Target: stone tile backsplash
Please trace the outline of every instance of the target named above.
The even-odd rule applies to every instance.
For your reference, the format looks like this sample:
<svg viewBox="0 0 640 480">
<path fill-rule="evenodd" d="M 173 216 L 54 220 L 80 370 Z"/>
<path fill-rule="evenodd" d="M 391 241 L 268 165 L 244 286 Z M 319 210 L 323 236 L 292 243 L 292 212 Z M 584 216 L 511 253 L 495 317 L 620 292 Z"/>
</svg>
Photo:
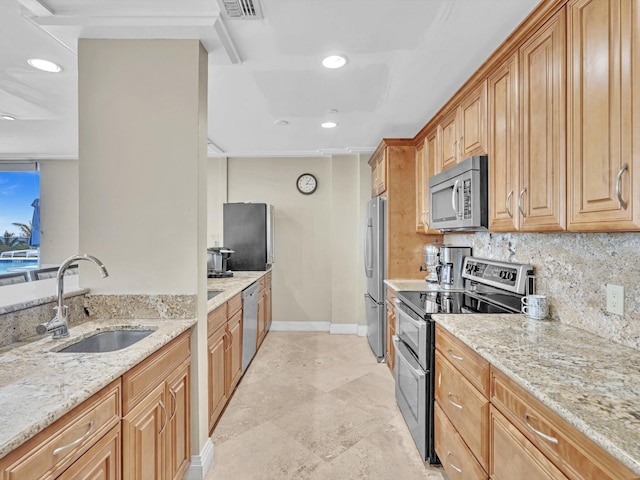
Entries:
<svg viewBox="0 0 640 480">
<path fill-rule="evenodd" d="M 640 349 L 640 233 L 590 233 L 578 234 L 570 233 L 546 234 L 477 232 L 473 234 L 445 234 L 445 242 L 452 245 L 472 247 L 473 256 L 530 264 L 534 266 L 537 279 L 537 292 L 549 296 L 550 314 L 552 318 L 621 344 Z M 623 285 L 625 294 L 624 317 L 606 312 L 606 284 Z"/>
</svg>

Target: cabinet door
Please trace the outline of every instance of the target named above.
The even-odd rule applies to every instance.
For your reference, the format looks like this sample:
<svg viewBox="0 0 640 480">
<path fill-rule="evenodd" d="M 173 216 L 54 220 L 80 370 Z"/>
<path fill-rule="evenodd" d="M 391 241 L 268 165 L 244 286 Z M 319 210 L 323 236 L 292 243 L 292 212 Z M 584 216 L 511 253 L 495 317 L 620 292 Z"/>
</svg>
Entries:
<svg viewBox="0 0 640 480">
<path fill-rule="evenodd" d="M 164 382 L 159 385 L 123 418 L 122 422 L 123 434 L 123 478 L 141 480 L 155 480 L 164 478 L 164 467 L 165 463 L 164 456 L 164 432 L 167 426 L 168 419 L 165 401 L 165 386 Z"/>
<path fill-rule="evenodd" d="M 521 432 L 493 407 L 490 408 L 490 435 L 491 439 L 490 452 L 490 479 L 501 480 L 521 479 L 534 480 L 567 480 L 566 476 L 559 470 L 538 450 L 528 440 Z"/>
<path fill-rule="evenodd" d="M 120 424 L 118 424 L 84 454 L 68 469 L 57 479 L 61 480 L 119 480 L 121 477 L 121 433 Z"/>
<path fill-rule="evenodd" d="M 395 311 L 392 303 L 387 300 L 386 305 L 386 327 L 385 350 L 385 361 L 392 374 L 394 370 L 395 350 L 392 338 L 395 333 Z"/>
<path fill-rule="evenodd" d="M 226 361 L 228 365 L 229 378 L 228 393 L 229 397 L 237 384 L 242 374 L 242 310 L 234 315 L 229 321 L 227 325 L 227 332 L 229 336 L 229 346 L 227 353 Z"/>
<path fill-rule="evenodd" d="M 425 192 L 428 188 L 427 184 L 428 180 L 428 174 L 426 160 L 425 162 L 424 142 L 422 142 L 416 147 L 415 162 L 416 184 L 416 207 L 415 211 L 416 215 L 416 233 L 425 233 L 426 227 L 425 214 L 426 210 L 424 206 Z"/>
<path fill-rule="evenodd" d="M 636 230 L 640 229 L 640 211 L 638 207 L 640 178 L 640 143 L 638 129 L 640 114 L 640 88 L 638 58 L 640 51 L 638 28 L 640 14 L 637 0 L 573 0 L 567 5 L 568 67 L 568 108 L 569 230 L 586 231 Z"/>
<path fill-rule="evenodd" d="M 230 383 L 230 379 L 226 380 L 226 370 L 225 365 L 226 351 L 228 344 L 228 338 L 225 325 L 217 330 L 212 336 L 208 338 L 208 379 L 209 391 L 208 395 L 209 405 L 209 430 L 212 430 L 224 407 L 228 399 L 226 385 Z"/>
<path fill-rule="evenodd" d="M 181 479 L 189 466 L 191 455 L 190 374 L 190 363 L 187 363 L 166 381 L 166 387 L 168 395 L 167 402 L 167 415 L 169 416 L 166 429 L 166 468 L 167 478 L 173 479 Z"/>
<path fill-rule="evenodd" d="M 460 104 L 457 124 L 458 138 L 457 151 L 458 149 L 458 162 L 474 155 L 482 155 L 486 154 L 486 134 L 487 126 L 486 103 L 487 91 L 485 81 L 468 95 Z"/>
<path fill-rule="evenodd" d="M 268 331 L 270 328 L 272 320 L 272 294 L 271 281 L 270 278 L 265 289 L 265 301 L 266 319 L 267 325 L 266 330 Z"/>
<path fill-rule="evenodd" d="M 267 321 L 266 314 L 266 310 L 265 295 L 264 289 L 259 292 L 258 302 L 257 333 L 256 343 L 256 348 L 259 348 L 266 334 L 266 325 Z"/>
<path fill-rule="evenodd" d="M 517 55 L 514 54 L 492 73 L 488 80 L 488 128 L 489 138 L 488 142 L 489 174 L 489 230 L 494 231 L 514 231 L 518 229 L 518 216 L 516 212 L 519 193 L 518 176 L 518 142 Z"/>
<path fill-rule="evenodd" d="M 435 174 L 457 163 L 458 159 L 458 139 L 456 127 L 456 123 L 457 109 L 453 109 L 440 123 L 438 130 L 440 138 L 439 144 L 441 145 L 440 158 L 436 165 Z"/>
<path fill-rule="evenodd" d="M 519 211 L 521 231 L 558 231 L 566 229 L 566 150 L 565 146 L 566 130 L 565 95 L 566 89 L 565 72 L 566 16 L 563 8 L 541 28 L 520 48 L 519 55 L 521 90 L 520 110 L 522 135 L 521 140 L 520 187 L 524 191 L 521 201 L 522 211 Z"/>
<path fill-rule="evenodd" d="M 386 148 L 382 155 L 378 158 L 377 163 L 378 163 L 377 167 L 378 171 L 378 182 L 377 195 L 380 195 L 386 191 L 386 187 L 387 181 L 386 183 L 387 171 L 387 161 Z"/>
</svg>

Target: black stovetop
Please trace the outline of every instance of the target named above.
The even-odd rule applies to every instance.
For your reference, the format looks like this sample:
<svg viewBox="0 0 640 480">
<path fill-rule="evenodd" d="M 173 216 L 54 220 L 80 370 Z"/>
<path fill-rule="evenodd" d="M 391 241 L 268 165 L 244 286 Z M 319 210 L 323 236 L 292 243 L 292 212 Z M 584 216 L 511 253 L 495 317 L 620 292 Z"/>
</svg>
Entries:
<svg viewBox="0 0 640 480">
<path fill-rule="evenodd" d="M 476 292 L 460 291 L 456 292 L 444 291 L 399 291 L 396 296 L 417 314 L 422 317 L 435 313 L 467 314 L 472 313 L 520 313 L 520 296 L 508 293 L 490 292 Z"/>
</svg>

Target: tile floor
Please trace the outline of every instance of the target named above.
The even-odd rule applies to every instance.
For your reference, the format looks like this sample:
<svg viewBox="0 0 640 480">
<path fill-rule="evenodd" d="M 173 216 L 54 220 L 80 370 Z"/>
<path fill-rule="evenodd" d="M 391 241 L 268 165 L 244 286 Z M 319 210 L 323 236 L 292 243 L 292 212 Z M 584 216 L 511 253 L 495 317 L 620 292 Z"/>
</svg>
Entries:
<svg viewBox="0 0 640 480">
<path fill-rule="evenodd" d="M 385 364 L 377 364 L 370 352 L 366 338 L 349 335 L 331 335 L 327 333 L 293 332 L 270 332 L 242 380 L 213 433 L 214 465 L 205 480 L 277 480 L 281 479 L 312 480 L 388 480 L 441 480 L 445 478 L 442 468 L 425 465 L 421 460 L 409 432 L 395 403 L 393 378 Z"/>
</svg>

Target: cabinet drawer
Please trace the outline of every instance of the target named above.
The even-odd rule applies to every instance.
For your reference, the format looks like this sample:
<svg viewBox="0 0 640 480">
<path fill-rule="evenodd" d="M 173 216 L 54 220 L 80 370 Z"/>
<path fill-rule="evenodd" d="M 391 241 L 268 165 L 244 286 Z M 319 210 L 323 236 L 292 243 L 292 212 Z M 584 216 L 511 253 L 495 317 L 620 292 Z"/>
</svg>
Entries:
<svg viewBox="0 0 640 480">
<path fill-rule="evenodd" d="M 489 363 L 470 348 L 439 325 L 436 325 L 436 347 L 443 355 L 448 360 L 479 390 L 488 398 L 489 392 Z"/>
<path fill-rule="evenodd" d="M 123 375 L 123 416 L 127 414 L 174 370 L 186 360 L 190 359 L 190 332 L 187 331 L 133 368 Z"/>
<path fill-rule="evenodd" d="M 227 319 L 226 313 L 227 309 L 226 304 L 220 306 L 214 310 L 208 313 L 207 318 L 207 336 L 211 336 L 222 326 L 226 323 Z"/>
<path fill-rule="evenodd" d="M 266 285 L 267 287 L 271 285 L 272 281 L 272 271 L 270 271 L 265 275 L 266 281 L 265 279 Z"/>
<path fill-rule="evenodd" d="M 534 480 L 547 480 L 551 479 L 566 480 L 567 478 L 512 424 L 493 407 L 490 408 L 490 427 L 491 449 L 490 461 L 491 469 L 490 474 L 492 479 L 499 480 L 521 479 Z"/>
<path fill-rule="evenodd" d="M 261 277 L 258 280 L 258 285 L 259 291 L 263 291 L 266 286 L 266 275 Z"/>
<path fill-rule="evenodd" d="M 438 404 L 436 403 L 434 409 L 435 449 L 446 472 L 451 480 L 470 480 L 474 479 L 483 480 L 487 480 L 486 474 L 455 430 Z"/>
<path fill-rule="evenodd" d="M 515 426 L 568 477 L 575 479 L 629 479 L 638 477 L 610 455 L 514 382 L 497 369 L 491 368 L 491 402 Z"/>
<path fill-rule="evenodd" d="M 229 319 L 237 312 L 242 308 L 242 295 L 243 294 L 239 293 L 230 299 L 227 303 L 227 318 Z"/>
<path fill-rule="evenodd" d="M 93 445 L 99 439 L 120 422 L 121 414 L 121 385 L 118 379 L 67 414 L 24 444 L 0 460 L 0 471 L 4 480 L 55 478 Z"/>
<path fill-rule="evenodd" d="M 436 384 L 435 391 L 435 397 L 440 406 L 483 468 L 487 471 L 488 465 L 488 450 L 489 440 L 488 435 L 489 401 L 447 361 L 443 357 L 441 353 L 436 350 L 435 363 Z"/>
<path fill-rule="evenodd" d="M 396 291 L 389 287 L 387 287 L 386 290 L 386 299 L 387 301 L 390 305 L 392 308 L 394 305 L 394 301 L 396 298 Z"/>
<path fill-rule="evenodd" d="M 121 477 L 121 429 L 119 423 L 94 445 L 78 460 L 57 479 L 59 480 L 119 480 Z"/>
</svg>

